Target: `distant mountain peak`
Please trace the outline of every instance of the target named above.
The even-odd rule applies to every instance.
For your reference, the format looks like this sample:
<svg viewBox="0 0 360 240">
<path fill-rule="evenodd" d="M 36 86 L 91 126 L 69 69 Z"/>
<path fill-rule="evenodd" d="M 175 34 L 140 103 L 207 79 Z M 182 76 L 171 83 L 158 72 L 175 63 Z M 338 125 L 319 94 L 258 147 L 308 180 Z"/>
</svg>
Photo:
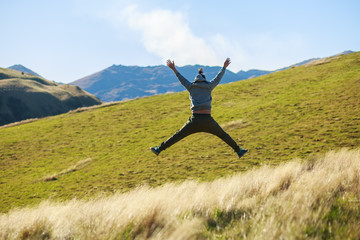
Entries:
<svg viewBox="0 0 360 240">
<path fill-rule="evenodd" d="M 28 68 L 27 68 L 24 66 L 20 64 L 16 64 L 7 68 L 10 69 L 22 72 L 27 73 L 40 77 L 43 77 L 30 69 Z"/>
<path fill-rule="evenodd" d="M 344 51 L 341 53 L 337 55 L 344 55 L 352 53 L 354 53 L 354 51 L 350 50 L 346 50 L 348 51 Z"/>
</svg>

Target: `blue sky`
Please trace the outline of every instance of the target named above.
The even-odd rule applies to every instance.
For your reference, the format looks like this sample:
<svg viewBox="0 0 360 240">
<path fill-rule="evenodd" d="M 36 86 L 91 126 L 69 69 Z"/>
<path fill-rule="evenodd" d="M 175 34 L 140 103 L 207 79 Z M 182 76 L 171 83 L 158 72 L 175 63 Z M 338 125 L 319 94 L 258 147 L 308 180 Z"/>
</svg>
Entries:
<svg viewBox="0 0 360 240">
<path fill-rule="evenodd" d="M 360 0 L 320 0 L 316 1 L 304 0 L 300 1 L 280 0 L 267 1 L 253 0 L 194 1 L 186 0 L 179 1 L 167 0 L 14 0 L 0 0 L 0 54 L 0 67 L 8 67 L 15 64 L 22 64 L 50 80 L 68 83 L 108 67 L 114 64 L 148 66 L 164 64 L 166 59 L 174 59 L 178 66 L 190 64 L 221 65 L 227 56 L 233 59 L 229 69 L 235 72 L 242 70 L 254 69 L 273 70 L 293 64 L 309 58 L 330 56 L 346 50 L 360 51 Z"/>
</svg>

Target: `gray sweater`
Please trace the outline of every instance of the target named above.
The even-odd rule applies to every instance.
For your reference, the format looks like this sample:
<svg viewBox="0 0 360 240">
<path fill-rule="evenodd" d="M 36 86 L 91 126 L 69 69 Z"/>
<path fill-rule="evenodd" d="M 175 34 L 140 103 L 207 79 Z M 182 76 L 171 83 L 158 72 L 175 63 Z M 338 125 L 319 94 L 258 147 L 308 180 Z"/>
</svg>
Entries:
<svg viewBox="0 0 360 240">
<path fill-rule="evenodd" d="M 184 78 L 178 71 L 176 75 L 178 79 L 181 83 L 190 93 L 191 107 L 192 112 L 205 109 L 207 110 L 211 110 L 211 104 L 212 98 L 211 93 L 214 88 L 218 85 L 225 72 L 226 68 L 223 67 L 220 71 L 215 78 L 208 82 L 204 77 L 199 74 L 195 78 L 194 82 L 190 82 L 185 78 Z"/>
</svg>

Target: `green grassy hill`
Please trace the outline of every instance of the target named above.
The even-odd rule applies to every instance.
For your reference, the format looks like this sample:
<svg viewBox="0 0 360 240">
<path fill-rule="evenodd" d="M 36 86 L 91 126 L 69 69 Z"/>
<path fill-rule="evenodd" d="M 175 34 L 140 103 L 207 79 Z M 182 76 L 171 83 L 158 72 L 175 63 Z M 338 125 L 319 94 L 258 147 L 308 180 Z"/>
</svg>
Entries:
<svg viewBox="0 0 360 240">
<path fill-rule="evenodd" d="M 0 68 L 0 126 L 18 121 L 34 118 L 39 118 L 47 116 L 61 114 L 77 108 L 101 104 L 101 101 L 94 96 L 84 91 L 78 87 L 65 84 L 60 84 L 49 81 L 39 76 L 11 69 Z"/>
<path fill-rule="evenodd" d="M 243 158 L 239 160 L 231 148 L 214 136 L 204 133 L 192 135 L 163 152 L 157 157 L 149 151 L 149 147 L 157 145 L 170 136 L 182 126 L 190 115 L 188 94 L 185 92 L 148 97 L 60 115 L 21 125 L 0 129 L 0 211 L 5 212 L 12 208 L 38 203 L 44 199 L 88 198 L 101 193 L 109 193 L 126 191 L 142 184 L 153 186 L 186 179 L 212 180 L 223 176 L 246 170 L 262 164 L 277 164 L 297 157 L 306 158 L 312 155 L 343 147 L 356 148 L 360 143 L 360 52 L 343 56 L 339 56 L 249 80 L 218 86 L 213 93 L 213 116 L 241 146 L 249 149 L 249 153 Z"/>
</svg>

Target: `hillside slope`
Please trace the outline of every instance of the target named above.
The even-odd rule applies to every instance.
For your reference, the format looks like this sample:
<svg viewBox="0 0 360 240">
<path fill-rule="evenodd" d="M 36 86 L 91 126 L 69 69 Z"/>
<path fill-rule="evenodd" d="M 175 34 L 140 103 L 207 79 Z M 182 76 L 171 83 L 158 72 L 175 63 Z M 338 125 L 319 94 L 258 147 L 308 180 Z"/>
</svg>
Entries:
<svg viewBox="0 0 360 240">
<path fill-rule="evenodd" d="M 16 70 L 0 68 L 0 125 L 1 125 L 32 118 L 38 118 L 47 116 L 60 114 L 76 108 L 95 105 L 102 103 L 97 98 L 75 86 L 58 84 L 54 82 L 51 82 L 43 78 L 26 73 L 22 73 Z"/>
<path fill-rule="evenodd" d="M 188 179 L 211 180 L 227 175 L 243 171 L 262 164 L 277 164 L 297 157 L 306 158 L 316 154 L 345 147 L 354 148 L 360 146 L 360 52 L 329 58 L 321 61 L 252 79 L 218 86 L 213 92 L 213 116 L 240 145 L 249 149 L 249 153 L 240 161 L 227 145 L 214 136 L 204 133 L 192 135 L 163 152 L 157 157 L 149 151 L 149 146 L 155 146 L 178 130 L 185 122 L 190 114 L 188 92 L 160 95 L 102 106 L 95 109 L 73 112 L 22 125 L 0 129 L 0 190 L 3 194 L 0 200 L 0 211 L 7 211 L 12 207 L 38 203 L 43 199 L 89 198 L 100 193 L 124 192 L 141 184 L 155 186 L 170 182 Z"/>
</svg>

